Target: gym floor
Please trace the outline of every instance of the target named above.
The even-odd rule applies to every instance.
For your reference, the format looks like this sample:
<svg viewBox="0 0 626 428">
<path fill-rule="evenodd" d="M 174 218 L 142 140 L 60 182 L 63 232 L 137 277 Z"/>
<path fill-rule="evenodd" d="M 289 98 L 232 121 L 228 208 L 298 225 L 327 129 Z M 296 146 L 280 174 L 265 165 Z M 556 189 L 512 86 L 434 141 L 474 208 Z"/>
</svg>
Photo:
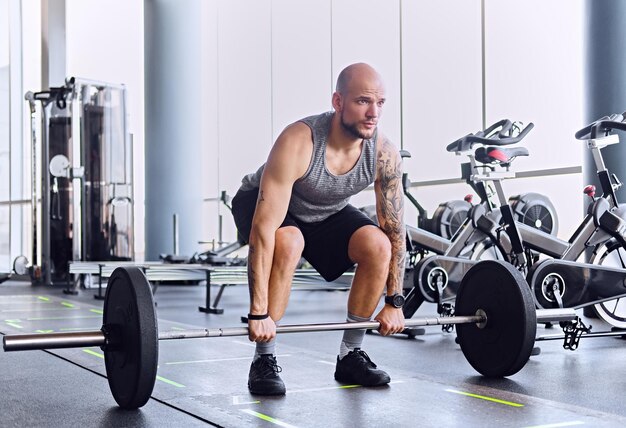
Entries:
<svg viewBox="0 0 626 428">
<path fill-rule="evenodd" d="M 150 402 L 138 411 L 119 410 L 111 395 L 106 381 L 102 352 L 99 348 L 0 353 L 0 411 L 3 416 L 2 427 L 101 426 L 130 427 L 195 426 L 252 427 L 378 427 L 383 426 L 418 427 L 487 427 L 565 427 L 569 426 L 626 427 L 626 408 L 623 404 L 626 386 L 621 377 L 626 367 L 626 342 L 617 338 L 595 338 L 581 341 L 578 351 L 564 351 L 561 340 L 540 342 L 541 351 L 517 374 L 507 379 L 486 379 L 477 374 L 465 360 L 452 334 L 442 332 L 440 326 L 427 327 L 425 334 L 409 340 L 406 336 L 384 338 L 371 333 L 365 338 L 364 349 L 376 363 L 393 377 L 388 387 L 374 388 L 341 385 L 333 380 L 334 365 L 342 332 L 324 332 L 281 335 L 278 340 L 278 359 L 287 388 L 286 397 L 258 397 L 248 394 L 246 380 L 254 346 L 244 337 L 160 341 L 158 377 Z M 49 331 L 100 330 L 102 302 L 93 298 L 96 289 L 81 290 L 76 296 L 63 294 L 61 287 L 34 287 L 22 282 L 8 281 L 0 286 L 1 333 L 5 334 Z M 155 296 L 160 330 L 241 326 L 240 317 L 248 311 L 248 292 L 245 286 L 227 287 L 221 299 L 222 315 L 204 314 L 197 310 L 205 300 L 205 287 L 196 285 L 160 285 Z M 294 289 L 284 323 L 343 322 L 348 292 L 315 289 Z M 415 316 L 435 316 L 435 305 L 425 303 Z M 598 320 L 584 320 L 598 331 L 609 329 Z M 560 329 L 539 327 L 538 334 L 558 333 Z"/>
</svg>

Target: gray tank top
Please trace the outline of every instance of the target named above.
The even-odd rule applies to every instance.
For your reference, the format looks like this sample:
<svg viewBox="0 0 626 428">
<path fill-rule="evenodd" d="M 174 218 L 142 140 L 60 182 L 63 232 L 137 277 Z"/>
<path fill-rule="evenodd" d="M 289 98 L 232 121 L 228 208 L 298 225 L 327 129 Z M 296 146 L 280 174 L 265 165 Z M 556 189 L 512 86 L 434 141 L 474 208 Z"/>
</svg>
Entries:
<svg viewBox="0 0 626 428">
<path fill-rule="evenodd" d="M 298 219 L 305 222 L 318 222 L 323 220 L 343 209 L 349 202 L 350 197 L 360 192 L 374 182 L 375 175 L 377 131 L 371 139 L 364 140 L 360 157 L 354 167 L 344 175 L 334 175 L 327 170 L 325 160 L 325 151 L 332 118 L 334 113 L 332 111 L 300 120 L 311 128 L 313 137 L 313 149 L 312 158 L 306 173 L 294 183 L 289 208 L 289 213 Z M 265 164 L 254 173 L 248 175 L 243 178 L 240 190 L 245 191 L 254 189 L 259 187 L 260 180 Z"/>
</svg>

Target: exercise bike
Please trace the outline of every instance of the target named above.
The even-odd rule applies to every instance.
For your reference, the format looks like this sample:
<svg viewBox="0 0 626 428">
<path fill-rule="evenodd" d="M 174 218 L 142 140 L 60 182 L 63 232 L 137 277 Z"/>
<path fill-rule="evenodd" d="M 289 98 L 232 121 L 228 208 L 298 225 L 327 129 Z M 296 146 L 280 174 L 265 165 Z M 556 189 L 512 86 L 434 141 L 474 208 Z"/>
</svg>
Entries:
<svg viewBox="0 0 626 428">
<path fill-rule="evenodd" d="M 610 134 L 614 130 L 626 130 L 626 124 L 622 115 L 614 115 L 596 121 L 576 133 L 576 138 L 585 141 L 593 156 L 602 188 L 602 196 L 594 200 L 581 224 L 567 242 L 551 235 L 514 220 L 510 210 L 504 209 L 505 201 L 500 180 L 493 180 L 501 206 L 502 218 L 501 233 L 492 241 L 501 257 L 527 273 L 527 279 L 539 308 L 567 307 L 576 309 L 594 305 L 603 319 L 616 327 L 622 327 L 623 315 L 618 309 L 623 307 L 616 298 L 626 295 L 626 273 L 623 255 L 626 247 L 626 207 L 619 204 L 615 192 L 622 184 L 605 166 L 601 152 L 602 148 L 619 142 L 618 136 Z M 589 329 L 580 320 L 563 326 L 567 338 L 566 347 L 574 349 L 581 334 L 588 333 Z M 503 149 L 496 147 L 480 147 L 473 155 L 485 163 L 498 163 L 513 153 L 498 153 Z M 584 263 L 577 261 L 586 250 L 593 250 L 592 263 Z M 468 143 L 462 139 L 449 146 L 449 151 L 457 151 Z M 482 181 L 495 174 L 490 172 L 477 176 L 474 180 Z M 540 261 L 535 258 L 538 253 L 552 258 Z M 587 185 L 584 192 L 593 198 L 593 189 Z M 611 263 L 618 267 L 606 266 Z"/>
<path fill-rule="evenodd" d="M 619 137 L 611 132 L 617 130 L 626 130 L 626 121 L 623 115 L 618 114 L 608 117 L 603 117 L 575 133 L 576 140 L 584 141 L 592 153 L 603 194 L 596 199 L 591 186 L 586 187 L 585 191 L 593 200 L 583 221 L 568 241 L 562 241 L 553 237 L 547 237 L 520 226 L 520 231 L 524 245 L 539 250 L 549 250 L 544 253 L 555 257 L 535 264 L 528 273 L 527 279 L 535 298 L 538 307 L 544 308 L 557 307 L 581 308 L 593 305 L 600 317 L 613 326 L 619 328 L 626 328 L 626 307 L 623 299 L 615 299 L 626 295 L 626 206 L 619 203 L 615 192 L 622 184 L 617 177 L 609 172 L 604 163 L 601 151 L 604 147 L 619 143 Z M 589 263 L 576 262 L 587 249 L 593 251 Z"/>
<path fill-rule="evenodd" d="M 446 150 L 469 156 L 469 162 L 462 165 L 462 176 L 480 197 L 481 203 L 472 206 L 465 221 L 451 240 L 439 239 L 440 247 L 431 244 L 432 237 L 420 229 L 407 226 L 408 246 L 409 255 L 415 251 L 414 247 L 429 249 L 433 255 L 421 258 L 408 272 L 412 274 L 412 286 L 406 296 L 406 301 L 403 309 L 405 318 L 410 318 L 424 301 L 438 303 L 437 312 L 445 316 L 453 313 L 451 302 L 455 297 L 461 281 L 467 270 L 481 259 L 490 258 L 501 258 L 511 261 L 515 259 L 517 264 L 525 264 L 525 256 L 523 248 L 518 256 L 510 250 L 513 246 L 508 235 L 502 233 L 501 218 L 506 217 L 514 220 L 515 213 L 505 197 L 501 184 L 501 180 L 515 176 L 507 169 L 517 156 L 528 156 L 528 151 L 523 147 L 505 148 L 501 147 L 519 143 L 533 127 L 533 123 L 520 130 L 510 120 L 502 120 L 481 131 L 461 138 L 448 146 Z M 506 167 L 506 171 L 496 171 L 495 166 L 483 164 L 485 147 L 500 147 L 501 164 Z M 496 206 L 491 200 L 490 189 L 494 189 L 500 198 L 500 205 Z M 477 152 L 472 151 L 475 145 L 481 146 Z"/>
</svg>

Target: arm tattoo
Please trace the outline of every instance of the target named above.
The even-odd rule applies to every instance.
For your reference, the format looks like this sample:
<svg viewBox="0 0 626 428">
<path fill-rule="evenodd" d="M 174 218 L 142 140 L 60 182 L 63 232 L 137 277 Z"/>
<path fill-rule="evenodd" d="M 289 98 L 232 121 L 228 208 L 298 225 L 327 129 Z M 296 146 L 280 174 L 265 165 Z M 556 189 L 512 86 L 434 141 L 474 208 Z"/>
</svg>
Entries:
<svg viewBox="0 0 626 428">
<path fill-rule="evenodd" d="M 381 227 L 391 242 L 392 248 L 392 255 L 387 283 L 388 290 L 401 293 L 404 274 L 406 249 L 406 235 L 403 217 L 404 201 L 401 187 L 402 171 L 402 165 L 399 156 L 394 156 L 394 149 L 387 140 L 383 140 L 381 149 L 379 153 L 377 163 L 379 187 L 379 194 L 377 200 L 378 209 L 381 216 Z"/>
<path fill-rule="evenodd" d="M 265 200 L 264 197 L 264 192 L 265 191 L 261 190 L 260 189 L 258 199 L 258 203 L 263 202 Z"/>
</svg>

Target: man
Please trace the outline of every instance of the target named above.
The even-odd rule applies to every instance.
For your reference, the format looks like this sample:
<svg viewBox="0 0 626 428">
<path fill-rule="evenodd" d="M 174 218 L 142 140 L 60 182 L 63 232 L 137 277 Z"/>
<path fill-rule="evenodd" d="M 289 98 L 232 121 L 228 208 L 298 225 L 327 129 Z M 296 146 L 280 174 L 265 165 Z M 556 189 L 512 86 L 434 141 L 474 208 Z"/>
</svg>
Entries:
<svg viewBox="0 0 626 428">
<path fill-rule="evenodd" d="M 357 264 L 348 300 L 348 323 L 370 320 L 384 292 L 386 303 L 374 319 L 380 322 L 379 334 L 388 335 L 402 331 L 404 327 L 402 287 L 405 255 L 405 229 L 403 221 L 403 196 L 401 188 L 401 158 L 397 149 L 376 127 L 385 102 L 384 86 L 379 74 L 370 65 L 359 63 L 348 66 L 340 73 L 332 100 L 334 111 L 306 118 L 287 127 L 277 139 L 265 164 L 256 172 L 245 177 L 231 204 L 238 232 L 249 242 L 248 275 L 250 296 L 249 339 L 256 342 L 256 351 L 249 374 L 248 386 L 251 393 L 262 395 L 285 395 L 285 388 L 275 356 L 276 323 L 281 319 L 287 306 L 293 274 L 302 255 L 327 281 L 332 281 Z M 390 377 L 375 365 L 361 348 L 365 330 L 345 330 L 336 365 L 335 380 L 346 383 L 375 386 L 389 383 Z M 379 227 L 348 202 L 350 197 L 367 187 L 374 182 Z"/>
</svg>

